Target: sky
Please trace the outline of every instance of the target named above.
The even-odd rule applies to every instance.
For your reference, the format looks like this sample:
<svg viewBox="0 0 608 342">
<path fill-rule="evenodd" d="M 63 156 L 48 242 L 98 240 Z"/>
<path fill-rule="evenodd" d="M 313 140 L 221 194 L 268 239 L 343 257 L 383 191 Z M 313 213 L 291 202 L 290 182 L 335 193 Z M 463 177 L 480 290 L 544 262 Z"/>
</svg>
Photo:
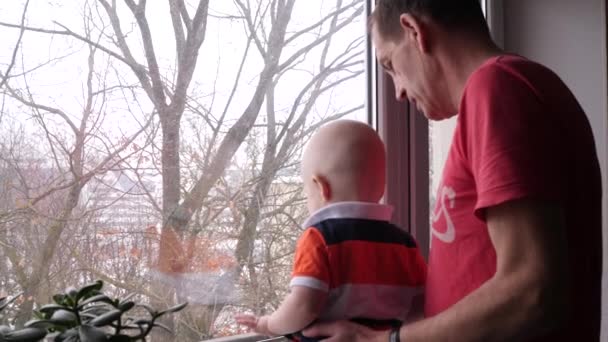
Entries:
<svg viewBox="0 0 608 342">
<path fill-rule="evenodd" d="M 214 85 L 220 94 L 225 94 L 234 80 L 235 68 L 239 63 L 247 39 L 238 21 L 216 20 L 210 19 L 206 39 L 203 45 L 194 79 L 195 83 L 203 85 L 203 93 L 212 93 Z M 52 29 L 61 29 L 56 23 L 64 25 L 77 32 L 83 32 L 81 14 L 83 10 L 81 0 L 50 1 L 31 0 L 26 22 L 29 26 Z M 33 67 L 50 59 L 71 54 L 75 60 L 82 60 L 83 54 L 87 53 L 84 44 L 67 37 L 56 36 L 51 39 L 46 35 L 26 31 L 22 48 L 25 58 L 24 62 L 26 66 Z M 87 69 L 84 63 L 63 63 L 57 62 L 39 74 L 38 84 L 44 88 L 44 93 L 48 98 L 61 97 L 80 99 L 83 91 L 70 82 L 81 81 L 81 75 Z M 165 1 L 149 1 L 147 10 L 157 55 L 162 72 L 170 73 L 167 67 L 172 65 L 175 57 L 172 26 L 167 12 L 169 7 Z M 324 3 L 333 3 L 333 1 L 311 0 L 298 0 L 296 4 L 292 21 L 289 27 L 290 31 L 308 25 L 327 13 L 329 6 L 320 6 Z M 19 30 L 2 28 L 3 45 L 0 49 L 0 65 L 6 65 Z M 5 2 L 0 15 L 0 20 L 4 22 L 18 23 L 24 0 Z M 260 58 L 248 58 L 248 64 L 241 82 L 243 87 L 253 87 L 253 80 L 261 71 Z M 231 1 L 212 1 L 210 11 L 211 15 L 236 14 Z M 359 23 L 351 26 L 346 35 L 352 36 L 362 36 L 365 32 L 363 21 L 359 19 Z M 347 40 L 333 39 L 332 49 L 337 50 L 346 45 Z M 138 32 L 130 32 L 127 38 L 132 44 L 139 45 Z M 120 7 L 124 22 L 128 24 L 128 9 Z M 143 61 L 142 55 L 137 53 L 142 49 L 133 49 L 136 59 Z M 207 80 L 215 78 L 215 73 L 220 73 L 215 85 Z M 303 44 L 286 47 L 286 50 L 299 48 Z M 355 90 L 354 86 L 344 92 L 352 95 Z M 128 32 L 130 27 L 123 23 L 123 30 Z M 361 85 L 356 88 L 365 88 Z"/>
</svg>

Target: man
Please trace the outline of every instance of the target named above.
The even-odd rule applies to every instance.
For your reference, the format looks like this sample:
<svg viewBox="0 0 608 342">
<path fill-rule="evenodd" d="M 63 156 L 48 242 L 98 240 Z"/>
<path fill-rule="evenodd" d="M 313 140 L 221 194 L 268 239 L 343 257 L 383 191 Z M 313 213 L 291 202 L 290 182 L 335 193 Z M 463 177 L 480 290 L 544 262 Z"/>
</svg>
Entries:
<svg viewBox="0 0 608 342">
<path fill-rule="evenodd" d="M 303 332 L 309 336 L 329 336 L 329 341 L 598 341 L 600 332 L 601 258 L 601 178 L 592 133 L 586 116 L 574 97 L 561 80 L 547 68 L 518 56 L 505 54 L 492 42 L 478 0 L 379 0 L 370 20 L 370 28 L 378 59 L 394 82 L 398 100 L 413 102 L 429 119 L 440 120 L 458 114 L 457 126 L 438 195 L 433 237 L 429 261 L 425 310 L 426 318 L 388 333 L 374 331 L 350 322 L 318 323 Z"/>
</svg>

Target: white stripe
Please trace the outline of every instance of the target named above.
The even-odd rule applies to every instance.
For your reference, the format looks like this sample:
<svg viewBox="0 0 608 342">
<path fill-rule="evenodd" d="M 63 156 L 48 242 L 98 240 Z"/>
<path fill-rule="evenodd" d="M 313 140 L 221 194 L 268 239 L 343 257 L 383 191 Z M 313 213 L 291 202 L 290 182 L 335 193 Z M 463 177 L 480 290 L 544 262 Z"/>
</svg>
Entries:
<svg viewBox="0 0 608 342">
<path fill-rule="evenodd" d="M 351 201 L 347 202 L 339 202 L 328 205 L 314 212 L 303 224 L 303 228 L 307 228 L 324 220 L 330 219 L 343 218 L 364 219 L 384 221 L 388 221 L 391 219 L 393 208 L 392 206 L 368 202 L 360 202 Z"/>
<path fill-rule="evenodd" d="M 302 286 L 311 288 L 316 289 L 327 292 L 329 288 L 328 284 L 318 279 L 312 277 L 300 276 L 296 276 L 291 279 L 290 283 L 290 287 L 295 286 Z"/>
<path fill-rule="evenodd" d="M 319 319 L 328 320 L 355 318 L 384 319 L 399 319 L 404 320 L 408 317 L 414 297 L 423 294 L 423 287 L 412 287 L 366 284 L 349 284 L 330 290 L 328 300 L 323 314 Z"/>
</svg>

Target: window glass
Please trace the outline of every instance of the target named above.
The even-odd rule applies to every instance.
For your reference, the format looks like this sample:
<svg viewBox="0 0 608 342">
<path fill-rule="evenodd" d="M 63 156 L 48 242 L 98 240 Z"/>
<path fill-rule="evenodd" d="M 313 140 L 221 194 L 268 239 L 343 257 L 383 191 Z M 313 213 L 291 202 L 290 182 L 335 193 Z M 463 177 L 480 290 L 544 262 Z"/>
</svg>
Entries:
<svg viewBox="0 0 608 342">
<path fill-rule="evenodd" d="M 429 195 L 431 223 L 431 230 L 430 234 L 432 234 L 432 222 L 433 224 L 436 197 L 441 181 L 443 168 L 447 158 L 457 120 L 457 115 L 449 119 L 441 121 L 429 121 Z M 487 15 L 487 1 L 481 0 L 482 9 Z"/>
<path fill-rule="evenodd" d="M 19 0 L 4 3 L 0 15 L 0 30 L 3 40 L 0 53 L 0 296 L 22 294 L 2 316 L 10 325 L 21 326 L 31 318 L 31 310 L 51 301 L 52 294 L 102 278 L 110 295 L 134 294 L 136 300 L 160 308 L 188 300 L 189 306 L 166 323 L 177 333 L 176 341 L 194 341 L 246 331 L 235 325 L 231 315 L 237 311 L 265 313 L 276 307 L 287 292 L 295 243 L 306 215 L 298 164 L 303 146 L 317 126 L 340 117 L 366 121 L 365 26 L 364 0 L 317 0 L 151 1 L 113 0 L 31 1 Z"/>
</svg>

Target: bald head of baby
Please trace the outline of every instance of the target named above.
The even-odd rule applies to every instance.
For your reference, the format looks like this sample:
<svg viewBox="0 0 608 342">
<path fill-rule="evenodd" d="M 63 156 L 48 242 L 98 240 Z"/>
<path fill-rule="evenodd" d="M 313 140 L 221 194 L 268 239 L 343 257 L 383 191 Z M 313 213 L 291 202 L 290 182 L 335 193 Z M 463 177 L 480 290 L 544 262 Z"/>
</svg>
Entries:
<svg viewBox="0 0 608 342">
<path fill-rule="evenodd" d="M 308 202 L 309 211 L 313 212 L 330 203 L 349 201 L 378 202 L 384 194 L 385 184 L 385 149 L 383 143 L 375 131 L 369 126 L 360 122 L 348 120 L 338 120 L 322 126 L 313 136 L 304 151 L 302 162 L 302 173 L 304 188 Z"/>
</svg>

